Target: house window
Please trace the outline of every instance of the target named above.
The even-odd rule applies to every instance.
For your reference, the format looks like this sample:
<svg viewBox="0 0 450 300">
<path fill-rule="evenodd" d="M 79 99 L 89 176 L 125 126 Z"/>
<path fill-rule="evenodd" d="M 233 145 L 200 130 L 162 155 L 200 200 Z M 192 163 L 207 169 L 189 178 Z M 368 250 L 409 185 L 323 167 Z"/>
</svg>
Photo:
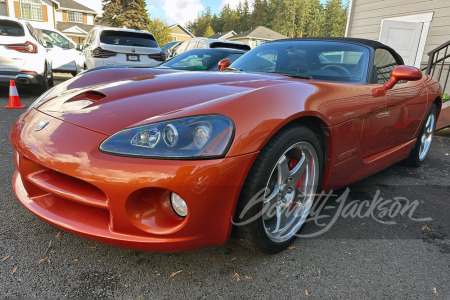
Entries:
<svg viewBox="0 0 450 300">
<path fill-rule="evenodd" d="M 69 10 L 68 15 L 68 22 L 83 23 L 83 18 L 82 13 L 76 12 L 70 12 Z"/>
<path fill-rule="evenodd" d="M 42 6 L 39 0 L 20 0 L 21 16 L 25 19 L 39 21 L 43 21 Z"/>
</svg>

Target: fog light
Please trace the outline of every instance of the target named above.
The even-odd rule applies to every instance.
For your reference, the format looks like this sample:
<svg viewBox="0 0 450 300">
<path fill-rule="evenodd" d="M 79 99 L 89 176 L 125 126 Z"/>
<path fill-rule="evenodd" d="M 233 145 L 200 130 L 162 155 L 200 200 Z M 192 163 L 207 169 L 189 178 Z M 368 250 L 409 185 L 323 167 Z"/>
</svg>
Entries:
<svg viewBox="0 0 450 300">
<path fill-rule="evenodd" d="M 171 204 L 173 209 L 178 216 L 182 217 L 186 217 L 187 215 L 187 210 L 188 212 L 187 206 L 185 202 L 180 196 L 175 193 L 171 193 L 170 200 L 171 198 Z"/>
</svg>

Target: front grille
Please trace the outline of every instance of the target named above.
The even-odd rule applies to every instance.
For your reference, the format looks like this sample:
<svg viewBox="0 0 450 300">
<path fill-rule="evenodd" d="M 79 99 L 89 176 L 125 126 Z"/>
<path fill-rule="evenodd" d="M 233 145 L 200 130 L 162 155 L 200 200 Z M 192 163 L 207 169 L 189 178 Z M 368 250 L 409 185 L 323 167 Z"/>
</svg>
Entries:
<svg viewBox="0 0 450 300">
<path fill-rule="evenodd" d="M 59 198 L 84 205 L 98 208 L 108 210 L 108 198 L 102 191 L 93 185 L 87 182 L 47 168 L 28 159 L 20 155 L 18 165 L 25 188 L 32 199 L 38 199 L 44 197 L 55 199 Z"/>
</svg>

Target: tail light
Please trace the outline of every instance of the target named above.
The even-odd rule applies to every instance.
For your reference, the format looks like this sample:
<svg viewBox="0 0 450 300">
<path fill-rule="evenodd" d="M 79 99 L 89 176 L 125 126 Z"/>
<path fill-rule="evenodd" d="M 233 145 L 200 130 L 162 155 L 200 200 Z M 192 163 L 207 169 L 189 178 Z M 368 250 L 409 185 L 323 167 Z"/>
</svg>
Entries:
<svg viewBox="0 0 450 300">
<path fill-rule="evenodd" d="M 99 47 L 91 51 L 93 57 L 98 58 L 105 58 L 112 57 L 117 55 L 117 53 L 112 51 L 102 49 L 102 48 Z"/>
<path fill-rule="evenodd" d="M 11 44 L 7 45 L 8 48 L 14 50 L 21 52 L 35 53 L 39 52 L 37 50 L 37 46 L 34 44 L 30 42 L 27 42 L 23 44 Z"/>
<path fill-rule="evenodd" d="M 147 56 L 151 59 L 153 59 L 157 61 L 165 61 L 167 58 L 165 52 L 159 52 L 161 53 L 150 54 Z"/>
</svg>

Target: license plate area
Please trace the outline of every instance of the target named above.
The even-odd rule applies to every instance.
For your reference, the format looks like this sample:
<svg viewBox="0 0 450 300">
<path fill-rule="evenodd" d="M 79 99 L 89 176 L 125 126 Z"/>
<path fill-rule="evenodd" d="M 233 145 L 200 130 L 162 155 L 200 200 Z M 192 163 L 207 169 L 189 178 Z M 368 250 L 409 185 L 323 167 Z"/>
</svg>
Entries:
<svg viewBox="0 0 450 300">
<path fill-rule="evenodd" d="M 138 54 L 127 54 L 126 57 L 127 57 L 127 61 L 140 61 L 140 58 Z"/>
</svg>

